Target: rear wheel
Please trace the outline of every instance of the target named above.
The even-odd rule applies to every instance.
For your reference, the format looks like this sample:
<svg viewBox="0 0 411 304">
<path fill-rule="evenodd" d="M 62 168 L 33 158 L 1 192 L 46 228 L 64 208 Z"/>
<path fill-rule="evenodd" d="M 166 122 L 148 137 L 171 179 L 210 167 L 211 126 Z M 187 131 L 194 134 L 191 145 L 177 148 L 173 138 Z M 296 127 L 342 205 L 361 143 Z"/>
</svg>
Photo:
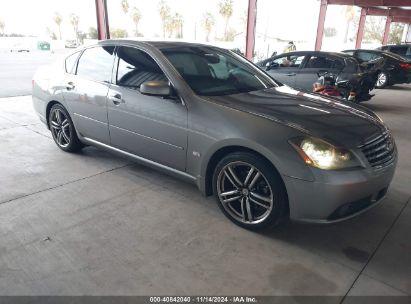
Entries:
<svg viewBox="0 0 411 304">
<path fill-rule="evenodd" d="M 55 142 L 59 148 L 66 152 L 75 152 L 79 150 L 83 147 L 77 136 L 74 125 L 66 109 L 60 104 L 56 104 L 51 107 L 49 118 L 49 127 Z"/>
<path fill-rule="evenodd" d="M 269 163 L 258 155 L 246 152 L 237 152 L 228 155 L 219 162 L 215 170 L 213 178 L 213 188 L 219 207 L 228 218 L 236 224 L 246 229 L 255 230 L 277 225 L 286 214 L 288 209 L 287 195 L 281 179 L 279 175 Z"/>
<path fill-rule="evenodd" d="M 389 77 L 387 73 L 383 72 L 380 72 L 377 77 L 377 81 L 376 82 L 375 87 L 380 89 L 384 88 L 388 85 L 389 81 Z"/>
</svg>

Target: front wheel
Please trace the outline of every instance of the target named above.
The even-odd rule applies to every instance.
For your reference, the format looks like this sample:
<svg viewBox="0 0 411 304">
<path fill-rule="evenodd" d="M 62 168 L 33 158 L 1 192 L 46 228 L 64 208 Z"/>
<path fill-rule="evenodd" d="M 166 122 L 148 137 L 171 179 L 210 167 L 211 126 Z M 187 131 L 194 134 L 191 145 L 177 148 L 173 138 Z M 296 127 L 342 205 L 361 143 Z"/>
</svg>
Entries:
<svg viewBox="0 0 411 304">
<path fill-rule="evenodd" d="M 271 165 L 261 157 L 255 154 L 246 152 L 238 152 L 227 155 L 219 162 L 215 170 L 213 178 L 213 188 L 217 201 L 218 205 L 225 215 L 227 217 L 236 224 L 246 229 L 255 230 L 277 225 L 286 214 L 288 209 L 288 204 L 286 192 L 280 176 Z"/>
<path fill-rule="evenodd" d="M 66 152 L 75 152 L 79 150 L 83 147 L 77 136 L 74 125 L 66 109 L 60 104 L 56 104 L 51 107 L 49 118 L 49 127 L 53 138 L 55 142 L 59 148 Z"/>
</svg>

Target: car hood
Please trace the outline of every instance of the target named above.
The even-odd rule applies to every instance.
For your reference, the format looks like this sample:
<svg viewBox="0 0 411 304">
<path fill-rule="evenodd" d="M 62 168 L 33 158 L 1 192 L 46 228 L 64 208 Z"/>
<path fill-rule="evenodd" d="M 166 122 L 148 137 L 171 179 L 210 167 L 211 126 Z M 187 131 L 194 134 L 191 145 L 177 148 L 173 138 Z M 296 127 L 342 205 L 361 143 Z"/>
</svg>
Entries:
<svg viewBox="0 0 411 304">
<path fill-rule="evenodd" d="M 368 141 L 372 138 L 386 130 L 386 128 L 372 111 L 360 106 L 346 102 L 324 97 L 323 96 L 293 89 L 287 86 L 281 86 L 262 90 L 238 94 L 222 96 L 210 96 L 206 98 L 210 101 L 215 102 L 237 110 L 246 112 L 269 119 L 278 123 L 297 129 L 306 134 L 324 139 L 336 145 L 349 148 L 356 147 Z"/>
</svg>

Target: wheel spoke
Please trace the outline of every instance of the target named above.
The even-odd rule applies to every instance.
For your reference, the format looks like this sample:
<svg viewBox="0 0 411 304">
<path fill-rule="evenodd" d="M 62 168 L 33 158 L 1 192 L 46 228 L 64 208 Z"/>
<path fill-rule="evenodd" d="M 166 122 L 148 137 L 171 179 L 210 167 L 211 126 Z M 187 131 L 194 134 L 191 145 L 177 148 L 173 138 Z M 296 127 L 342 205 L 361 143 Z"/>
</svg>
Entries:
<svg viewBox="0 0 411 304">
<path fill-rule="evenodd" d="M 268 206 L 259 202 L 255 200 L 251 197 L 250 196 L 249 200 L 254 203 L 266 209 L 268 209 L 271 207 L 269 206 Z"/>
<path fill-rule="evenodd" d="M 231 167 L 232 166 L 228 166 L 227 168 L 231 175 L 234 179 L 236 183 L 240 186 L 242 186 L 242 183 L 241 182 L 234 171 Z"/>
<path fill-rule="evenodd" d="M 244 205 L 245 198 L 242 198 L 241 201 L 241 206 L 242 218 L 244 222 L 246 221 L 245 212 L 246 212 L 245 209 L 245 205 L 244 207 L 245 203 Z"/>
<path fill-rule="evenodd" d="M 69 138 L 65 132 L 63 128 L 61 132 L 63 139 L 64 137 L 64 139 L 66 143 L 67 144 L 68 144 L 70 140 L 69 139 Z"/>
<path fill-rule="evenodd" d="M 221 192 L 221 196 L 228 196 L 230 195 L 237 194 L 240 192 L 237 190 L 231 190 L 233 191 L 229 191 L 222 193 Z"/>
<path fill-rule="evenodd" d="M 250 192 L 250 195 L 258 199 L 266 202 L 271 203 L 272 201 L 271 197 L 265 197 L 258 194 L 254 192 Z"/>
<path fill-rule="evenodd" d="M 69 127 L 69 123 L 67 119 L 64 119 L 62 123 L 61 122 L 61 127 L 64 129 L 68 127 Z"/>
<path fill-rule="evenodd" d="M 241 198 L 241 196 L 234 196 L 236 197 L 229 198 L 221 201 L 224 201 L 222 202 L 226 204 L 232 202 Z"/>
<path fill-rule="evenodd" d="M 59 132 L 58 130 L 57 136 L 57 140 L 60 145 L 63 145 L 63 138 L 62 133 L 64 133 L 60 130 Z"/>
<path fill-rule="evenodd" d="M 257 173 L 255 175 L 248 188 L 250 189 L 254 186 L 261 174 L 259 174 L 261 173 L 257 171 Z"/>
<path fill-rule="evenodd" d="M 253 217 L 250 204 L 249 199 L 250 198 L 246 198 L 246 202 L 245 200 L 246 205 L 247 217 L 250 222 L 254 221 L 253 220 Z"/>
<path fill-rule="evenodd" d="M 59 125 L 61 125 L 61 114 L 59 110 L 56 110 L 55 113 L 56 120 Z"/>
<path fill-rule="evenodd" d="M 57 130 L 61 129 L 60 128 L 60 125 L 55 121 L 52 120 L 51 123 L 51 127 Z"/>
<path fill-rule="evenodd" d="M 250 169 L 248 173 L 244 182 L 244 186 L 247 187 L 247 185 L 254 171 L 254 167 L 250 167 Z"/>
</svg>

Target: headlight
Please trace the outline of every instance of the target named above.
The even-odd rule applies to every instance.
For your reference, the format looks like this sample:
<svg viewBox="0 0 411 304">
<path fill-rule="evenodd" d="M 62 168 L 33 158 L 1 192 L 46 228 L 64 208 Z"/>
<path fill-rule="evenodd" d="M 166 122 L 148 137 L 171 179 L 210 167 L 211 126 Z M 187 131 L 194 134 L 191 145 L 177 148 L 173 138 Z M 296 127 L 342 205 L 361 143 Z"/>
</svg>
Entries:
<svg viewBox="0 0 411 304">
<path fill-rule="evenodd" d="M 360 166 L 354 155 L 347 150 L 337 148 L 331 144 L 328 143 L 320 139 L 311 137 L 305 137 L 303 138 L 299 138 L 293 139 L 289 141 L 291 145 L 295 148 L 306 164 L 315 167 L 322 169 L 330 170 L 335 169 L 339 169 Z"/>
</svg>

